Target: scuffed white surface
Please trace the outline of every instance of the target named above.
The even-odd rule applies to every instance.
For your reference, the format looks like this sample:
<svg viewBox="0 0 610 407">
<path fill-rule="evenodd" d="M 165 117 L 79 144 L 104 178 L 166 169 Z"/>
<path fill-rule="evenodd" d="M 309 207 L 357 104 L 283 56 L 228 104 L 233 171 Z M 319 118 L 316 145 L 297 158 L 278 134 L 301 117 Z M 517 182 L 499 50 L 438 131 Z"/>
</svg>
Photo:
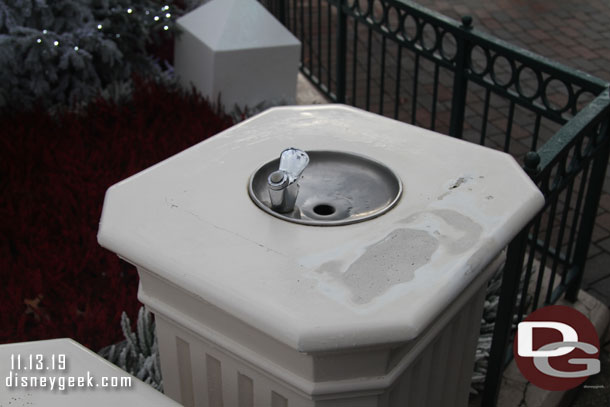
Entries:
<svg viewBox="0 0 610 407">
<path fill-rule="evenodd" d="M 352 108 L 338 105 L 273 108 L 108 189 L 98 236 L 100 244 L 180 287 L 299 350 L 308 351 L 402 341 L 414 337 L 425 328 L 498 253 L 542 206 L 543 196 L 509 155 Z M 383 163 L 399 174 L 405 190 L 397 206 L 381 217 L 363 223 L 334 227 L 312 227 L 285 222 L 263 212 L 251 202 L 246 190 L 249 178 L 254 170 L 291 146 L 306 150 L 339 150 L 365 155 Z"/>
</svg>

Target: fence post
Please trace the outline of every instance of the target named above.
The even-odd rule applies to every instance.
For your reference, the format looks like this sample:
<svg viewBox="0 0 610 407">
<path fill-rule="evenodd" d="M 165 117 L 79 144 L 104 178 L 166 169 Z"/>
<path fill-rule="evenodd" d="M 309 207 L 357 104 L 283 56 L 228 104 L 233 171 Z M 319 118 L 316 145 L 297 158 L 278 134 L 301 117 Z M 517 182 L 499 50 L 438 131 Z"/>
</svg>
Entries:
<svg viewBox="0 0 610 407">
<path fill-rule="evenodd" d="M 518 294 L 528 238 L 529 229 L 532 223 L 530 222 L 513 240 L 508 246 L 507 257 L 503 274 L 497 314 L 494 329 L 482 401 L 482 407 L 492 407 L 496 406 L 500 388 L 502 376 L 507 358 L 507 348 L 511 333 L 516 301 Z M 541 159 L 538 153 L 530 150 L 526 155 L 524 161 L 524 170 L 534 181 L 540 169 L 539 164 Z"/>
<path fill-rule="evenodd" d="M 456 38 L 457 50 L 455 58 L 456 62 L 453 87 L 452 104 L 449 132 L 450 137 L 462 138 L 465 109 L 467 86 L 467 81 L 466 70 L 468 66 L 468 53 L 470 45 L 465 35 L 462 33 Z M 461 28 L 465 31 L 472 30 L 472 17 L 467 15 L 462 17 L 462 24 Z"/>
<path fill-rule="evenodd" d="M 483 395 L 481 406 L 486 407 L 491 407 L 496 405 L 506 358 L 506 352 L 511 332 L 516 299 L 518 294 L 524 256 L 528 238 L 529 224 L 518 234 L 508 246 L 506 263 L 503 273 L 500 296 L 494 329 Z"/>
<path fill-rule="evenodd" d="M 337 4 L 337 15 L 338 19 L 337 30 L 337 61 L 336 76 L 337 74 L 336 82 L 337 86 L 336 91 L 336 101 L 339 103 L 345 103 L 346 97 L 346 76 L 347 42 L 347 15 L 344 9 L 345 0 L 339 0 Z"/>
<path fill-rule="evenodd" d="M 573 302 L 577 300 L 578 293 L 580 289 L 589 247 L 591 243 L 592 234 L 596 219 L 597 212 L 602 191 L 609 159 L 610 149 L 610 118 L 607 118 L 603 124 L 599 135 L 595 135 L 592 137 L 599 137 L 602 144 L 600 151 L 597 152 L 598 156 L 594 160 L 584 205 L 581 223 L 578 233 L 577 243 L 575 248 L 573 266 L 569 273 L 575 276 L 569 284 L 566 291 L 566 299 Z"/>
<path fill-rule="evenodd" d="M 278 3 L 278 18 L 282 25 L 287 26 L 286 21 L 286 4 L 287 0 L 279 0 Z"/>
</svg>

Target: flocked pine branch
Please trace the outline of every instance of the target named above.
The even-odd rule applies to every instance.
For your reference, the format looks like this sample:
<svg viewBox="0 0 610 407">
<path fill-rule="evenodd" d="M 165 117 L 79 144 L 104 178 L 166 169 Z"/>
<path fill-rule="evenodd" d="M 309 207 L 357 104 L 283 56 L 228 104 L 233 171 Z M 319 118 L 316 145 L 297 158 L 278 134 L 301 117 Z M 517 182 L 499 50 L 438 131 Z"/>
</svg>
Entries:
<svg viewBox="0 0 610 407">
<path fill-rule="evenodd" d="M 143 307 L 141 307 L 138 314 L 138 318 L 136 326 L 136 332 L 131 331 L 131 323 L 127 315 L 123 312 L 121 319 L 121 326 L 125 339 L 118 343 L 104 348 L 98 353 L 103 357 L 129 373 L 160 391 L 162 391 L 162 379 L 160 365 L 157 339 L 155 333 L 155 324 L 151 314 Z"/>
<path fill-rule="evenodd" d="M 168 33 L 173 31 L 175 18 L 181 12 L 167 0 L 0 0 L 0 107 L 28 108 L 37 103 L 47 107 L 82 104 L 116 82 L 128 81 L 135 72 L 143 76 L 156 74 L 161 70 L 153 58 L 148 56 L 147 47 L 160 41 Z"/>
</svg>

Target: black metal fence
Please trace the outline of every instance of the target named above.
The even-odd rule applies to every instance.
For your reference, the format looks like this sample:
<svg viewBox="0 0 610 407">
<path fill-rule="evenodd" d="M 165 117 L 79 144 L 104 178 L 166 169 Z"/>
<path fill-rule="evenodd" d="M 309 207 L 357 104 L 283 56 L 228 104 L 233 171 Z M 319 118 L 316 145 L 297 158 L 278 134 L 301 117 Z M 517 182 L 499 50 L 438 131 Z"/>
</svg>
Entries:
<svg viewBox="0 0 610 407">
<path fill-rule="evenodd" d="M 541 213 L 509 244 L 482 405 L 495 406 L 503 369 L 511 354 L 509 345 L 515 325 L 527 314 L 541 306 L 553 303 L 565 294 L 568 299 L 575 300 L 580 286 L 610 152 L 610 95 L 607 83 L 544 58 L 473 29 L 471 17 L 464 17 L 460 23 L 406 0 L 261 0 L 276 17 L 302 41 L 300 71 L 332 101 L 351 105 L 507 152 L 523 162 L 525 169 L 544 194 L 546 202 Z"/>
</svg>

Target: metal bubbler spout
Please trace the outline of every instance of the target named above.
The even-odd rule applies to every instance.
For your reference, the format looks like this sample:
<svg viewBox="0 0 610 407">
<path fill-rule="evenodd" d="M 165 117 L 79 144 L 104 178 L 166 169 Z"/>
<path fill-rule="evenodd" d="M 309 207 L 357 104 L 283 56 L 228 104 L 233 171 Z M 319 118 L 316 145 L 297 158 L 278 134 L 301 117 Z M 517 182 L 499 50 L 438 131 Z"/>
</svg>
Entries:
<svg viewBox="0 0 610 407">
<path fill-rule="evenodd" d="M 279 169 L 270 174 L 267 181 L 272 210 L 281 213 L 293 212 L 299 190 L 298 180 L 309 163 L 309 157 L 307 153 L 301 150 L 294 148 L 288 148 L 281 153 L 280 160 Z"/>
</svg>

